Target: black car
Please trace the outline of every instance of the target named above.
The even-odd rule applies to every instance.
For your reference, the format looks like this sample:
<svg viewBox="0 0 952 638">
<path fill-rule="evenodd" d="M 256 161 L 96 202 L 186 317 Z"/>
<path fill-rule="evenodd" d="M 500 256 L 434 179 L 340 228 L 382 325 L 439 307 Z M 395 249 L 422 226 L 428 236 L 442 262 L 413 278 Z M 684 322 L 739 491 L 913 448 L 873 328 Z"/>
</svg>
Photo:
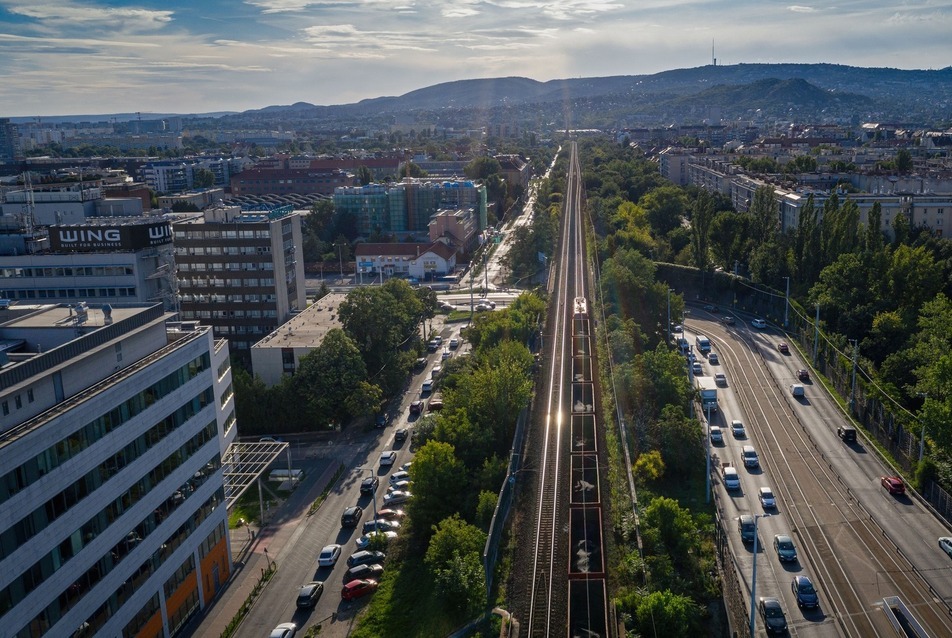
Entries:
<svg viewBox="0 0 952 638">
<path fill-rule="evenodd" d="M 400 523 L 395 521 L 380 519 L 363 522 L 362 530 L 363 534 L 370 534 L 379 531 L 399 531 Z"/>
<path fill-rule="evenodd" d="M 375 424 L 377 428 L 384 428 L 388 425 L 389 421 L 389 416 L 385 413 L 381 413 L 376 416 L 375 420 Z"/>
<path fill-rule="evenodd" d="M 379 484 L 379 480 L 377 476 L 373 476 L 364 479 L 361 484 L 360 489 L 360 494 L 370 495 L 374 494 Z"/>
<path fill-rule="evenodd" d="M 787 622 L 779 600 L 772 597 L 759 598 L 759 610 L 765 627 L 768 633 L 784 633 L 787 629 Z"/>
<path fill-rule="evenodd" d="M 798 575 L 793 578 L 791 587 L 799 606 L 812 608 L 817 607 L 819 603 L 817 592 L 808 576 Z"/>
<path fill-rule="evenodd" d="M 348 557 L 347 562 L 348 567 L 354 567 L 358 565 L 377 563 L 382 563 L 386 557 L 385 553 L 378 551 L 363 550 L 355 553 Z"/>
<path fill-rule="evenodd" d="M 317 581 L 313 581 L 306 584 L 300 588 L 297 598 L 296 603 L 297 608 L 304 609 L 313 608 L 319 599 L 323 591 L 323 582 Z"/>
<path fill-rule="evenodd" d="M 346 508 L 341 517 L 341 527 L 356 527 L 361 520 L 363 511 L 359 505 Z"/>
<path fill-rule="evenodd" d="M 397 442 L 402 442 L 406 440 L 408 433 L 408 428 L 398 428 L 395 433 L 394 440 Z"/>
<path fill-rule="evenodd" d="M 354 566 L 347 570 L 344 578 L 345 582 L 357 579 L 371 579 L 378 580 L 384 569 L 382 565 L 375 563 L 363 564 Z"/>
</svg>

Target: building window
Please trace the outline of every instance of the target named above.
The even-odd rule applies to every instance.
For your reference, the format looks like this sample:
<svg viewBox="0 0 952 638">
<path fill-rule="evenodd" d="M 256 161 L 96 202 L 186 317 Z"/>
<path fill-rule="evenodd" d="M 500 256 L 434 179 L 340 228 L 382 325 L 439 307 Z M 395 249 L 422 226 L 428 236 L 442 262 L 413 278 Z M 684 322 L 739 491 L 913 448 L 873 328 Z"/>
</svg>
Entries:
<svg viewBox="0 0 952 638">
<path fill-rule="evenodd" d="M 34 392 L 32 388 L 27 390 L 27 393 L 28 403 L 30 403 L 34 402 Z"/>
<path fill-rule="evenodd" d="M 2 414 L 5 416 L 9 415 L 10 412 L 9 405 L 8 401 L 3 401 L 2 404 Z"/>
<path fill-rule="evenodd" d="M 18 394 L 15 398 L 15 405 L 16 409 L 18 409 L 22 408 L 22 397 Z"/>
</svg>

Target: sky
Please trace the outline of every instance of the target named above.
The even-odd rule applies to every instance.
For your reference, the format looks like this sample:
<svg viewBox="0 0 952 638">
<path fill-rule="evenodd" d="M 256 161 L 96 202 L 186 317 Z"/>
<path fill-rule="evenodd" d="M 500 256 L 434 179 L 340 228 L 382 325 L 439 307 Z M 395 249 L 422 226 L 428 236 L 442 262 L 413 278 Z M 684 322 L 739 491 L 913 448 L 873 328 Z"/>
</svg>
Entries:
<svg viewBox="0 0 952 638">
<path fill-rule="evenodd" d="M 765 0 L 0 0 L 0 117 L 124 113 L 199 113 L 243 110 L 302 101 L 323 105 L 351 103 L 367 98 L 400 94 L 446 81 L 519 75 L 541 81 L 564 78 L 647 74 L 711 64 L 712 44 L 719 64 L 797 62 L 911 69 L 938 69 L 952 65 L 952 1 L 835 0 L 795 3 Z"/>
</svg>

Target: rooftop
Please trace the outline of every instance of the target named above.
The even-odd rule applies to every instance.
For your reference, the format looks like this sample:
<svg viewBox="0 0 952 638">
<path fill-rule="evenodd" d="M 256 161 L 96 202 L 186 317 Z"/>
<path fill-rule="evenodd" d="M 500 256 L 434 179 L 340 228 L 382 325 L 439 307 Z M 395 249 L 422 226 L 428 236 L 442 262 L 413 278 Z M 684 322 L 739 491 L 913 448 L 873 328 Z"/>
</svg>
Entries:
<svg viewBox="0 0 952 638">
<path fill-rule="evenodd" d="M 292 318 L 253 346 L 253 348 L 315 348 L 320 345 L 327 333 L 334 328 L 342 328 L 339 316 L 339 306 L 346 299 L 346 295 L 342 293 L 329 293 Z"/>
</svg>

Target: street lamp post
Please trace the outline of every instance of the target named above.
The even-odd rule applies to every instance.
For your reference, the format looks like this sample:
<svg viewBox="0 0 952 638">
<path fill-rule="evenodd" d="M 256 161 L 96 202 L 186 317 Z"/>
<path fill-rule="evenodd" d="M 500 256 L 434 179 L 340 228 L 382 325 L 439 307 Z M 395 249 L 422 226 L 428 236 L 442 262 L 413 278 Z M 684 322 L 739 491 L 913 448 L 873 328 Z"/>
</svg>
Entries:
<svg viewBox="0 0 952 638">
<path fill-rule="evenodd" d="M 918 461 L 921 466 L 923 460 L 926 428 L 924 423 L 922 422 L 920 417 L 920 424 L 921 428 L 920 439 L 919 454 Z M 924 399 L 923 407 L 928 398 L 928 392 L 925 393 L 918 393 L 918 395 Z"/>
<path fill-rule="evenodd" d="M 757 564 L 758 542 L 758 522 L 760 518 L 772 516 L 769 514 L 758 514 L 754 516 L 753 566 L 752 567 L 751 587 L 750 610 L 750 638 L 755 638 L 756 608 L 756 576 Z"/>
<path fill-rule="evenodd" d="M 788 328 L 788 317 L 789 307 L 790 281 L 790 277 L 788 276 L 783 278 L 786 280 L 785 308 L 784 321 L 784 329 Z"/>
<path fill-rule="evenodd" d="M 674 290 L 668 287 L 667 292 L 667 342 L 670 343 L 671 341 L 671 311 L 670 300 L 671 292 Z"/>
</svg>

